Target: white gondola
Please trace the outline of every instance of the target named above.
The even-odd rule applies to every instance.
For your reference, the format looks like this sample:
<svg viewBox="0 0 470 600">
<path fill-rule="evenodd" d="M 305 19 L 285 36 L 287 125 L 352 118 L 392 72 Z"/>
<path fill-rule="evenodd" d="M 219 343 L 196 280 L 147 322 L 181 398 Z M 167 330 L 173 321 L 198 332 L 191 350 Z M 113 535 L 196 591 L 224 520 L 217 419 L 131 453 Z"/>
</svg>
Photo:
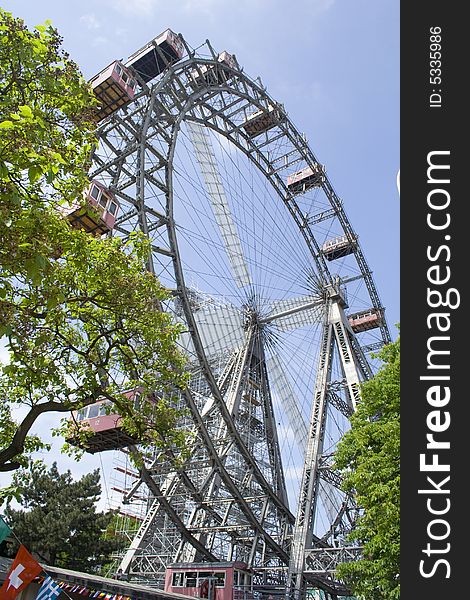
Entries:
<svg viewBox="0 0 470 600">
<path fill-rule="evenodd" d="M 354 252 L 358 242 L 354 239 L 352 242 L 346 235 L 342 235 L 331 239 L 324 243 L 322 247 L 322 252 L 326 259 L 330 261 L 346 256 Z"/>
<path fill-rule="evenodd" d="M 237 68 L 237 64 L 233 55 L 224 50 L 217 57 L 217 65 L 211 64 L 205 64 L 200 66 L 199 70 L 192 70 L 191 77 L 195 86 L 206 85 L 222 84 L 228 81 L 233 77 L 233 70 Z"/>
<path fill-rule="evenodd" d="M 249 115 L 243 125 L 245 132 L 252 137 L 255 137 L 271 129 L 280 123 L 283 119 L 283 114 L 280 108 L 271 105 L 266 109 L 261 109 Z"/>
<path fill-rule="evenodd" d="M 306 167 L 298 171 L 287 177 L 287 187 L 289 191 L 295 194 L 304 192 L 313 187 L 317 187 L 321 186 L 324 179 L 324 170 L 322 166 L 317 164 L 313 167 Z"/>
</svg>

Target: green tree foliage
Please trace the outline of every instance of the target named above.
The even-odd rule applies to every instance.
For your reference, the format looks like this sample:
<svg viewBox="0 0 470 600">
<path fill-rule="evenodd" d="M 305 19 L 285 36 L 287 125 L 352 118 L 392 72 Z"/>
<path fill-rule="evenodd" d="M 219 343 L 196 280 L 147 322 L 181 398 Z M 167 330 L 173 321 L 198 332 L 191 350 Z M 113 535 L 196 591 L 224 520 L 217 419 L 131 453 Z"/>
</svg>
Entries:
<svg viewBox="0 0 470 600">
<path fill-rule="evenodd" d="M 20 475 L 20 470 L 14 475 L 20 488 L 23 510 L 17 510 L 7 506 L 5 513 L 5 519 L 21 543 L 48 565 L 88 572 L 96 572 L 110 562 L 110 557 L 113 552 L 123 547 L 126 541 L 114 535 L 109 535 L 109 530 L 115 519 L 115 512 L 96 512 L 96 504 L 101 492 L 98 470 L 83 476 L 77 481 L 73 480 L 70 471 L 60 474 L 55 463 L 48 471 L 41 465 L 36 464 L 31 469 Z M 15 556 L 19 542 L 9 543 L 9 554 Z"/>
<path fill-rule="evenodd" d="M 362 386 L 362 400 L 351 420 L 352 426 L 340 443 L 336 456 L 336 466 L 343 471 L 345 491 L 355 494 L 356 502 L 364 511 L 351 535 L 350 541 L 363 545 L 363 559 L 356 562 L 345 563 L 340 566 L 339 575 L 349 582 L 356 595 L 371 600 L 398 599 L 400 595 L 399 570 L 399 557 L 400 536 L 399 521 L 400 487 L 400 339 L 381 349 L 379 356 L 384 363 L 377 375 Z"/>
<path fill-rule="evenodd" d="M 175 428 L 178 412 L 173 407 L 173 390 L 185 385 L 184 361 L 175 344 L 181 329 L 159 307 L 169 294 L 148 270 L 150 247 L 148 240 L 137 234 L 126 241 L 116 238 L 97 238 L 71 227 L 59 209 L 75 201 L 82 202 L 88 181 L 86 174 L 95 141 L 91 116 L 96 100 L 76 66 L 61 48 L 61 37 L 49 24 L 29 31 L 21 20 L 0 9 L 0 337 L 10 352 L 10 361 L 0 369 L 0 471 L 14 470 L 28 464 L 30 453 L 46 445 L 30 431 L 40 415 L 50 412 L 68 413 L 104 397 L 116 405 L 116 411 L 124 417 L 123 426 L 144 442 L 165 447 L 184 446 L 184 437 Z M 148 402 L 141 402 L 138 412 L 121 392 L 141 385 Z M 156 392 L 151 401 L 147 392 Z M 21 415 L 18 423 L 12 418 Z"/>
</svg>

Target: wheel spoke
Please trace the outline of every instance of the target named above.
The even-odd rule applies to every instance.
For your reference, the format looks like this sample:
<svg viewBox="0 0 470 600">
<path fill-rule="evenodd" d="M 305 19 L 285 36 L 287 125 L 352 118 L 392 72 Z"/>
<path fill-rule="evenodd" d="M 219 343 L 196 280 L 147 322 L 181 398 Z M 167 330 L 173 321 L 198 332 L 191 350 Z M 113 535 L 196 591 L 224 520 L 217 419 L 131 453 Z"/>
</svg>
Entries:
<svg viewBox="0 0 470 600">
<path fill-rule="evenodd" d="M 247 265 L 243 255 L 242 247 L 224 190 L 221 178 L 219 174 L 209 135 L 202 125 L 188 121 L 187 126 L 194 149 L 195 155 L 201 169 L 208 195 L 211 201 L 213 211 L 230 263 L 234 279 L 238 287 L 250 286 L 250 277 Z"/>
</svg>

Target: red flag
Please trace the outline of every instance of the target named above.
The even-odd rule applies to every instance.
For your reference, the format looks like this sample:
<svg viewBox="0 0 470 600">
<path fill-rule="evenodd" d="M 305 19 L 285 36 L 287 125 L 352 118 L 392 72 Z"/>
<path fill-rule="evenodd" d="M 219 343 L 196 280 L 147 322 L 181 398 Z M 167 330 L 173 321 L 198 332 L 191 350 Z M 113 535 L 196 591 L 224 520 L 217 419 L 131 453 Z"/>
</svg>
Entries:
<svg viewBox="0 0 470 600">
<path fill-rule="evenodd" d="M 14 600 L 19 593 L 37 576 L 41 573 L 43 569 L 26 549 L 23 545 L 21 545 L 14 561 L 0 590 L 0 596 L 1 600 Z"/>
</svg>

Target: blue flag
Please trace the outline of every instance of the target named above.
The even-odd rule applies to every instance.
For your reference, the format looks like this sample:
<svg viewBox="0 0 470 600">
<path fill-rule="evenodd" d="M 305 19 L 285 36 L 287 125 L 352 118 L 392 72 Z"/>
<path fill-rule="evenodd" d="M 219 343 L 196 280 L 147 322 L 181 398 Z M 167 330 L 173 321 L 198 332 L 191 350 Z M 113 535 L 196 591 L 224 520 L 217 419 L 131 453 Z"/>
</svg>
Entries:
<svg viewBox="0 0 470 600">
<path fill-rule="evenodd" d="M 59 585 L 48 575 L 44 580 L 44 581 L 37 595 L 36 600 L 54 600 L 58 597 L 61 592 Z"/>
</svg>

